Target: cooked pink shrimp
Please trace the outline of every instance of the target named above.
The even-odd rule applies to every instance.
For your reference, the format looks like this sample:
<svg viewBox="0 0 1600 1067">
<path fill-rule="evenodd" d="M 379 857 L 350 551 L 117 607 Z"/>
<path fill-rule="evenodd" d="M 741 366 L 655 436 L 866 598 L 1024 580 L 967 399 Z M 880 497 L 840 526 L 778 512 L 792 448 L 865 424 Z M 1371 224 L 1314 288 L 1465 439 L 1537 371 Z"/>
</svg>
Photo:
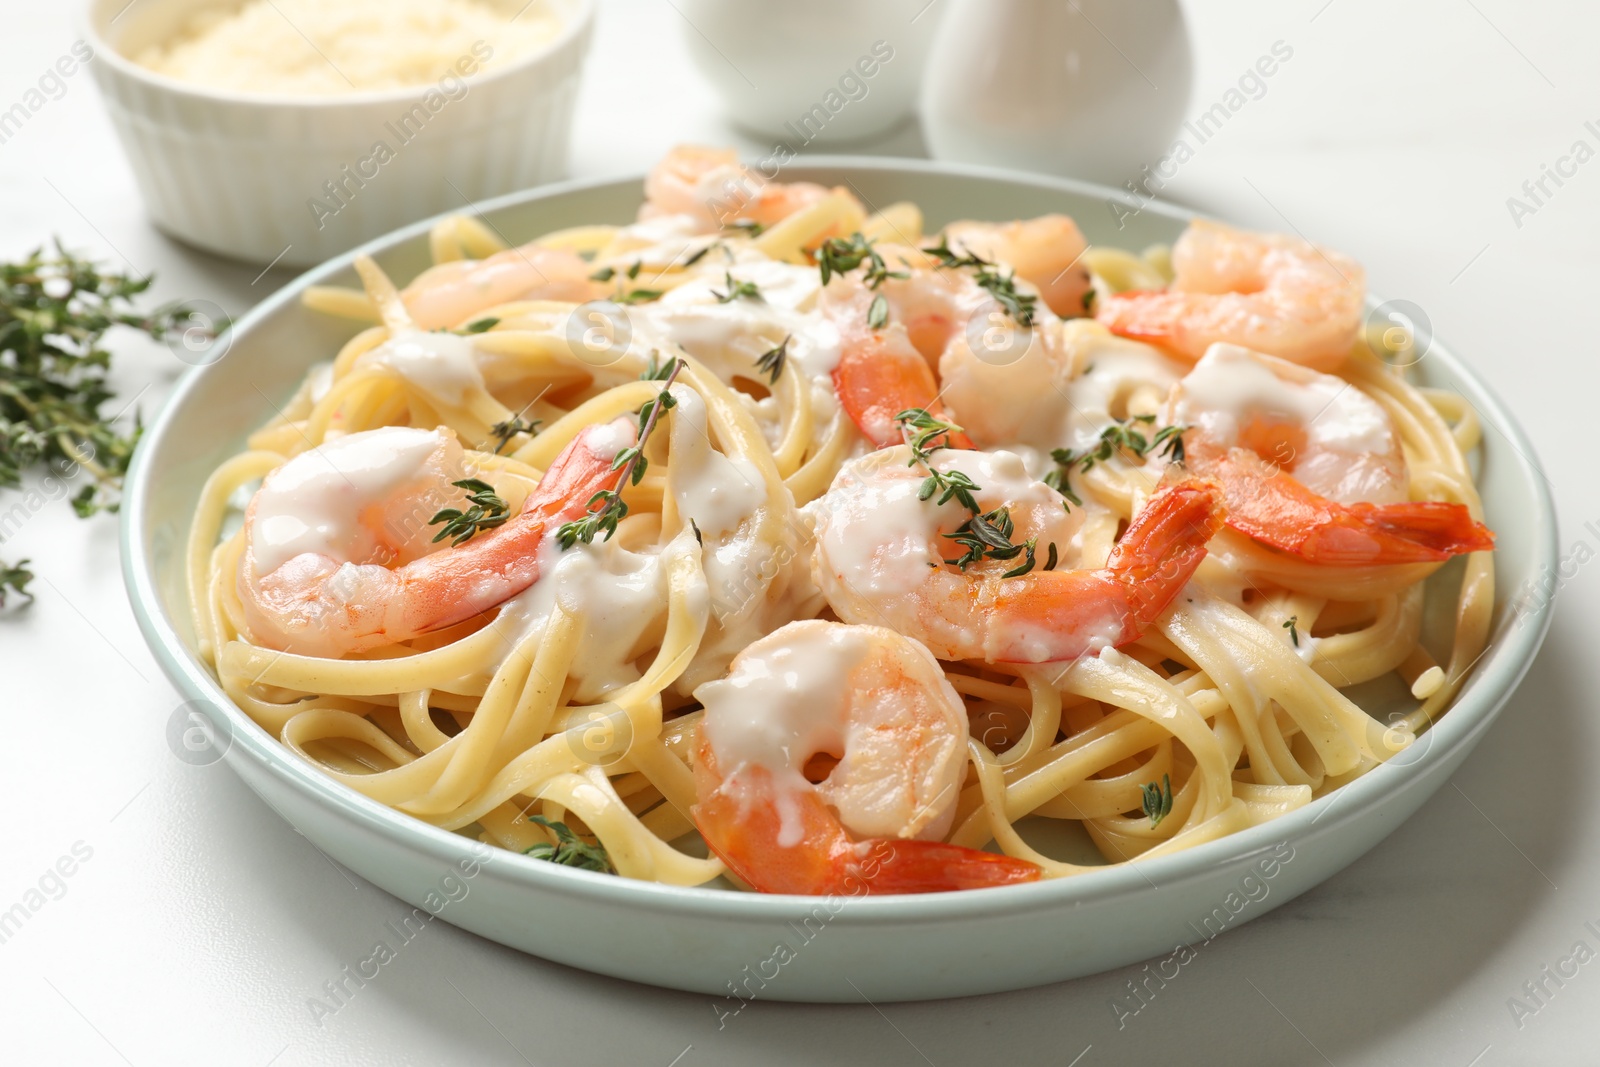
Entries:
<svg viewBox="0 0 1600 1067">
<path fill-rule="evenodd" d="M 1324 371 L 1336 370 L 1352 349 L 1361 323 L 1364 295 L 1364 270 L 1350 258 L 1293 237 L 1239 230 L 1209 221 L 1195 219 L 1174 246 L 1172 256 L 1175 278 L 1168 290 L 1123 292 L 1103 300 L 1096 317 L 1116 333 L 1162 346 L 1190 360 L 1198 360 L 1213 342 L 1234 343 Z"/>
<path fill-rule="evenodd" d="M 926 471 L 909 463 L 911 452 L 905 446 L 873 452 L 844 466 L 825 496 L 808 506 L 817 524 L 812 574 L 836 614 L 847 622 L 884 624 L 924 642 L 938 658 L 1012 662 L 1060 662 L 1136 640 L 1180 591 L 1206 554 L 1206 544 L 1223 523 L 1222 493 L 1213 481 L 1193 479 L 1163 486 L 1134 518 L 1103 568 L 1046 570 L 1050 544 L 1068 553 L 1083 512 L 1063 513 L 1060 494 L 1028 476 L 1019 457 L 1008 452 L 940 450 L 932 457 L 936 470 L 960 472 L 979 487 L 973 494 L 991 527 L 999 526 L 1014 546 L 1033 541 L 1035 564 L 1023 574 L 1003 575 L 1026 564 L 1022 554 L 958 565 L 964 546 L 952 537 L 976 519 L 957 499 L 942 505 L 923 496 Z"/>
<path fill-rule="evenodd" d="M 1442 502 L 1407 502 L 1409 485 L 1401 443 L 1386 412 L 1375 400 L 1343 379 L 1232 345 L 1216 344 L 1172 390 L 1166 411 L 1168 423 L 1189 426 L 1183 440 L 1190 469 L 1219 480 L 1228 506 L 1227 525 L 1260 542 L 1318 564 L 1331 566 L 1438 562 L 1457 554 L 1493 548 L 1493 533 L 1472 518 L 1465 505 Z"/>
<path fill-rule="evenodd" d="M 591 268 L 573 252 L 532 245 L 508 249 L 481 260 L 460 260 L 435 265 L 422 273 L 400 292 L 406 310 L 419 329 L 427 330 L 455 327 L 484 310 L 512 301 L 542 299 L 581 302 L 597 297 L 602 290 L 589 277 Z"/>
<path fill-rule="evenodd" d="M 1053 312 L 1064 319 L 1087 314 L 1090 275 L 1087 265 L 1081 262 L 1088 245 L 1072 218 L 1054 214 L 1004 223 L 957 221 L 945 226 L 943 233 L 951 249 L 958 254 L 968 253 L 1015 270 L 1016 276 L 1032 284 Z"/>
<path fill-rule="evenodd" d="M 740 165 L 736 151 L 681 144 L 670 151 L 651 171 L 645 181 L 646 201 L 638 214 L 641 221 L 667 215 L 690 215 L 712 229 L 739 221 L 756 222 L 768 227 L 836 193 L 855 198 L 841 187 L 833 189 L 807 182 L 784 183 L 768 180 L 756 170 Z"/>
<path fill-rule="evenodd" d="M 611 469 L 615 452 L 633 442 L 633 428 L 622 422 L 585 428 L 556 459 L 517 515 L 458 546 L 441 548 L 431 542 L 430 516 L 465 496 L 449 483 L 462 477 L 462 450 L 450 433 L 391 426 L 341 437 L 295 457 L 268 475 L 248 506 L 238 588 L 251 637 L 264 648 L 334 658 L 410 639 L 485 612 L 527 588 L 539 576 L 539 547 L 549 529 L 581 514 L 594 494 L 615 485 L 619 473 Z"/>
<path fill-rule="evenodd" d="M 896 416 L 909 408 L 921 408 L 942 419 L 944 412 L 937 399 L 938 386 L 930 364 L 961 332 L 955 328 L 961 281 L 953 272 L 937 277 L 931 271 L 906 280 L 891 279 L 880 288 L 893 309 L 890 322 L 876 330 L 868 324 L 869 311 L 878 294 L 852 277 L 838 277 L 824 290 L 818 307 L 840 330 L 841 356 L 832 374 L 835 389 L 845 411 L 874 446 L 882 448 L 903 442 Z M 970 448 L 973 443 L 959 430 L 948 440 L 951 447 Z"/>
<path fill-rule="evenodd" d="M 695 689 L 706 710 L 699 728 L 695 773 L 698 800 L 691 813 L 708 846 L 738 877 L 760 892 L 809 895 L 930 892 L 1002 885 L 1035 880 L 1041 872 L 1033 863 L 940 842 L 951 826 L 966 770 L 967 709 L 928 650 L 916 641 L 884 628 L 813 620 L 790 623 L 744 648 L 732 662 L 728 676 Z M 807 776 L 807 763 L 820 756 L 838 760 L 819 783 Z"/>
</svg>

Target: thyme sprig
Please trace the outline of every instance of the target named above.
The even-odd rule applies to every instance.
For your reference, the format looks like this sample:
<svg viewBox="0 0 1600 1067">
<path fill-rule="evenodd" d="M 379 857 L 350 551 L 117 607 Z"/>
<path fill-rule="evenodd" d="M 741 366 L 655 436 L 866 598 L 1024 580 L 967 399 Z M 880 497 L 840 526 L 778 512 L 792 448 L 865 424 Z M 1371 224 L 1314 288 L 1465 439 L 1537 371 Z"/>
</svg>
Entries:
<svg viewBox="0 0 1600 1067">
<path fill-rule="evenodd" d="M 483 333 L 493 329 L 501 320 L 497 317 L 490 316 L 478 319 L 468 324 L 458 332 L 464 335 L 471 335 Z"/>
<path fill-rule="evenodd" d="M 728 289 L 724 292 L 712 291 L 719 303 L 729 303 L 741 298 L 750 299 L 760 302 L 764 302 L 764 298 L 755 282 L 747 281 L 737 281 L 732 277 L 731 272 L 725 271 L 725 284 Z"/>
<path fill-rule="evenodd" d="M 909 271 L 890 270 L 881 254 L 875 248 L 873 242 L 858 231 L 849 238 L 829 238 L 820 245 L 815 253 L 822 284 L 827 285 L 833 274 L 844 274 L 865 264 L 863 279 L 869 288 L 875 290 L 889 279 L 905 279 L 910 277 Z"/>
<path fill-rule="evenodd" d="M 1036 564 L 1037 537 L 1019 544 L 1013 542 L 1014 524 L 1007 507 L 1003 507 L 972 517 L 951 533 L 943 535 L 967 549 L 962 555 L 944 561 L 965 571 L 970 565 L 986 560 L 1009 561 L 1024 555 L 1024 562 L 1001 574 L 1002 578 L 1019 577 L 1032 571 Z M 1057 546 L 1050 542 L 1045 570 L 1053 570 L 1058 560 Z"/>
<path fill-rule="evenodd" d="M 982 489 L 960 470 L 940 471 L 931 464 L 931 452 L 949 446 L 951 435 L 963 432 L 962 427 L 936 417 L 921 407 L 900 411 L 896 417 L 913 455 L 907 466 L 921 465 L 927 474 L 919 490 L 918 500 L 926 501 L 938 494 L 937 504 L 942 505 L 954 498 L 975 516 L 983 513 L 974 495 Z"/>
<path fill-rule="evenodd" d="M 7 590 L 24 597 L 29 601 L 33 601 L 33 594 L 27 590 L 27 586 L 34 576 L 33 572 L 27 568 L 30 560 L 24 559 L 15 565 L 7 565 L 0 561 L 0 608 L 5 607 L 7 600 Z"/>
<path fill-rule="evenodd" d="M 1189 427 L 1180 425 L 1165 426 L 1148 437 L 1134 425 L 1154 423 L 1155 415 L 1137 415 L 1128 420 L 1111 424 L 1104 428 L 1095 443 L 1080 451 L 1069 449 L 1054 449 L 1050 455 L 1063 468 L 1077 467 L 1081 472 L 1087 472 L 1098 462 L 1107 462 L 1120 451 L 1127 450 L 1142 461 L 1152 453 L 1180 464 L 1185 459 L 1182 437 Z"/>
<path fill-rule="evenodd" d="M 758 358 L 756 364 L 757 368 L 768 376 L 769 384 L 774 385 L 782 374 L 786 364 L 788 346 L 793 336 L 788 334 L 778 345 L 769 350 Z"/>
<path fill-rule="evenodd" d="M 118 274 L 68 252 L 58 240 L 49 251 L 39 247 L 15 262 L 0 263 L 0 488 L 19 488 L 25 472 L 47 465 L 67 477 L 82 469 L 91 477 L 69 501 L 78 517 L 117 509 L 116 495 L 142 429 L 136 413 L 127 433 L 100 410 L 113 397 L 108 380 L 112 354 L 101 342 L 114 327 L 128 327 L 159 341 L 178 333 L 214 335 L 227 327 L 225 322 L 203 332 L 191 323 L 192 307 L 181 303 L 164 304 L 147 313 L 135 310 L 135 299 L 147 291 L 154 278 Z M 0 564 L 0 586 L 21 594 L 32 575 L 23 564 Z"/>
<path fill-rule="evenodd" d="M 1173 804 L 1173 795 L 1169 774 L 1164 774 L 1161 783 L 1150 783 L 1141 785 L 1143 813 L 1150 819 L 1152 828 L 1156 827 L 1171 811 Z"/>
<path fill-rule="evenodd" d="M 528 820 L 551 831 L 556 837 L 556 843 L 541 842 L 527 849 L 526 854 L 540 860 L 607 874 L 613 869 L 607 853 L 603 846 L 586 842 L 563 822 L 550 820 L 543 816 L 531 816 Z"/>
<path fill-rule="evenodd" d="M 494 492 L 493 486 L 478 479 L 463 479 L 451 484 L 466 491 L 470 507 L 464 510 L 457 508 L 440 509 L 429 521 L 430 525 L 444 523 L 443 527 L 432 539 L 433 544 L 452 537 L 452 547 L 461 545 L 482 531 L 503 525 L 510 516 L 508 504 Z"/>
<path fill-rule="evenodd" d="M 1298 620 L 1297 616 L 1291 616 L 1282 624 L 1282 628 L 1287 629 L 1291 638 L 1293 646 L 1298 648 L 1300 643 L 1298 628 Z"/>
<path fill-rule="evenodd" d="M 543 420 L 538 418 L 526 419 L 519 414 L 506 420 L 493 424 L 490 431 L 494 443 L 493 454 L 500 454 L 509 442 L 519 434 L 526 434 L 530 437 L 537 436 Z"/>
<path fill-rule="evenodd" d="M 971 268 L 975 269 L 974 282 L 989 293 L 1011 318 L 1021 326 L 1032 326 L 1036 315 L 1038 298 L 1035 294 L 1020 292 L 1015 286 L 1015 272 L 1002 273 L 994 263 L 970 252 L 958 254 L 950 248 L 947 237 L 941 236 L 939 244 L 922 249 L 936 258 L 940 269 L 954 269 Z"/>
<path fill-rule="evenodd" d="M 640 484 L 649 463 L 642 452 L 662 413 L 677 405 L 670 393 L 670 387 L 683 367 L 681 359 L 673 358 L 661 367 L 656 367 L 653 356 L 643 380 L 655 380 L 658 373 L 663 384 L 660 394 L 640 407 L 638 414 L 639 426 L 636 445 L 620 450 L 614 458 L 611 469 L 622 472 L 615 487 L 595 493 L 586 504 L 586 515 L 563 525 L 557 530 L 557 542 L 563 550 L 571 549 L 577 542 L 592 543 L 596 536 L 603 534 L 602 540 L 608 540 L 616 531 L 618 523 L 628 514 L 628 507 L 621 497 L 624 487 Z"/>
</svg>

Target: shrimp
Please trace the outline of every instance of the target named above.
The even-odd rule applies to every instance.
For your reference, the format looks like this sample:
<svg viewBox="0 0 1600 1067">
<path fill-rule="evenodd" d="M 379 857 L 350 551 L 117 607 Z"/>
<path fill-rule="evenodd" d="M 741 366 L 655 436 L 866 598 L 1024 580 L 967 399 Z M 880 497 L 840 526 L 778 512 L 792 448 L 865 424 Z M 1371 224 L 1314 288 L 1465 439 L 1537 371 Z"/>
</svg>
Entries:
<svg viewBox="0 0 1600 1067">
<path fill-rule="evenodd" d="M 580 257 L 570 251 L 531 244 L 499 252 L 482 260 L 460 260 L 435 265 L 416 277 L 400 294 L 406 310 L 418 329 L 429 330 L 456 327 L 481 311 L 517 300 L 545 299 L 580 303 L 596 297 L 601 291 L 589 276 L 591 269 Z"/>
<path fill-rule="evenodd" d="M 1234 345 L 1216 344 L 1172 390 L 1166 409 L 1168 423 L 1190 427 L 1183 435 L 1188 467 L 1221 482 L 1228 508 L 1228 525 L 1259 542 L 1325 566 L 1432 562 L 1493 547 L 1493 536 L 1461 503 L 1407 502 L 1409 483 L 1402 446 L 1385 411 L 1376 401 L 1344 380 Z"/>
<path fill-rule="evenodd" d="M 909 408 L 922 408 L 941 418 L 944 412 L 937 399 L 938 385 L 923 347 L 942 346 L 961 333 L 952 327 L 948 301 L 925 302 L 915 308 L 904 298 L 918 290 L 893 280 L 883 285 L 883 295 L 903 312 L 880 330 L 869 326 L 870 309 L 879 294 L 850 278 L 838 278 L 825 289 L 819 305 L 840 333 L 840 357 L 831 375 L 842 407 L 875 448 L 887 448 L 904 440 L 896 416 Z M 973 442 L 958 430 L 949 436 L 950 447 L 971 448 Z"/>
<path fill-rule="evenodd" d="M 1351 259 L 1296 238 L 1239 230 L 1204 220 L 1194 220 L 1173 248 L 1174 283 L 1166 290 L 1125 292 L 1105 298 L 1096 317 L 1117 334 L 1155 343 L 1191 361 L 1199 359 L 1214 341 L 1238 344 L 1323 371 L 1335 371 L 1354 346 L 1362 318 L 1365 272 Z"/>
<path fill-rule="evenodd" d="M 1017 277 L 1033 285 L 1054 314 L 1066 319 L 1087 314 L 1090 302 L 1091 282 L 1088 266 L 1081 261 L 1088 245 L 1073 219 L 1064 215 L 1055 214 L 1004 223 L 961 221 L 948 224 L 943 232 L 950 248 L 958 254 L 969 254 L 1010 267 Z"/>
<path fill-rule="evenodd" d="M 1102 569 L 1048 569 L 1043 561 L 1020 575 L 1003 576 L 1024 562 L 1019 556 L 978 561 L 963 570 L 950 558 L 961 546 L 951 537 L 974 518 L 956 499 L 942 505 L 921 497 L 926 471 L 909 465 L 910 449 L 904 446 L 868 454 L 844 466 L 829 491 L 807 508 L 816 521 L 813 576 L 836 614 L 846 622 L 883 624 L 921 640 L 938 658 L 1037 663 L 1069 660 L 1137 640 L 1179 592 L 1206 555 L 1206 542 L 1219 530 L 1225 513 L 1220 488 L 1210 480 L 1190 479 L 1163 485 L 1134 517 Z M 940 472 L 960 471 L 980 487 L 973 495 L 993 526 L 1001 506 L 1015 529 L 1009 539 L 1017 546 L 1031 540 L 1035 556 L 1045 556 L 1050 545 L 1069 552 L 1082 522 L 1082 509 L 1065 514 L 1058 492 L 1028 476 L 1020 458 L 1008 452 L 939 451 L 932 460 Z"/>
<path fill-rule="evenodd" d="M 786 183 L 771 181 L 739 163 L 735 150 L 717 149 L 682 144 L 671 150 L 650 172 L 645 181 L 646 201 L 639 213 L 640 222 L 669 215 L 689 215 L 711 230 L 738 220 L 770 226 L 832 195 L 841 194 L 856 199 L 842 188 L 831 189 L 809 182 Z"/>
<path fill-rule="evenodd" d="M 620 474 L 611 467 L 616 451 L 633 443 L 633 428 L 624 420 L 585 428 L 554 461 L 518 515 L 458 546 L 437 548 L 427 517 L 464 495 L 446 486 L 461 475 L 462 449 L 449 432 L 390 426 L 337 438 L 293 458 L 267 475 L 246 511 L 238 587 L 250 636 L 260 646 L 306 655 L 337 657 L 407 640 L 486 612 L 530 586 L 539 577 L 539 545 L 558 523 L 580 516 L 595 493 L 614 487 Z"/>
<path fill-rule="evenodd" d="M 760 892 L 814 895 L 945 891 L 1036 881 L 1041 870 L 1033 863 L 940 842 L 952 825 L 966 772 L 966 708 L 925 646 L 888 629 L 811 620 L 790 623 L 741 650 L 726 678 L 701 685 L 694 694 L 706 708 L 698 732 L 693 819 L 709 847 L 740 878 Z M 817 785 L 807 778 L 807 764 L 820 755 L 838 760 Z"/>
</svg>

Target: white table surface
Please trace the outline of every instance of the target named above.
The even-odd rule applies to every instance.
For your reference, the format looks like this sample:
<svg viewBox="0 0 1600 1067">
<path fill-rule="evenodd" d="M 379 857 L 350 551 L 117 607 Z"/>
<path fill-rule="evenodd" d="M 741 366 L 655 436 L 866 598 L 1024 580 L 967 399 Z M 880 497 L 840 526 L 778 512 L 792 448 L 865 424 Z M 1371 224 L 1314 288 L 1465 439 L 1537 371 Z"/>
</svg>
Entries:
<svg viewBox="0 0 1600 1067">
<path fill-rule="evenodd" d="M 1460 773 L 1401 830 L 1327 884 L 1214 942 L 1120 1032 L 1109 1003 L 1138 968 L 1029 991 L 943 1003 L 820 1007 L 757 1002 L 720 1032 L 710 998 L 646 988 L 566 969 L 435 923 L 337 1015 L 317 1023 L 305 1003 L 406 906 L 324 858 L 221 766 L 189 767 L 169 752 L 164 729 L 179 700 L 143 647 L 119 579 L 114 520 L 79 521 L 58 501 L 29 520 L 0 553 L 34 560 L 38 601 L 0 619 L 0 807 L 8 817 L 0 859 L 0 911 L 18 901 L 72 848 L 93 853 L 0 949 L 0 1061 L 10 1064 L 648 1064 L 848 1063 L 915 1064 L 1289 1063 L 1478 1065 L 1600 1062 L 1593 1019 L 1600 1006 L 1600 961 L 1587 964 L 1518 1020 L 1507 1002 L 1582 942 L 1597 950 L 1600 795 L 1584 762 L 1596 754 L 1595 699 L 1577 679 L 1600 617 L 1600 576 L 1580 566 L 1561 587 L 1551 637 L 1510 707 Z M 1595 356 L 1590 321 L 1600 289 L 1600 162 L 1590 162 L 1518 227 L 1505 200 L 1580 139 L 1600 147 L 1584 121 L 1600 119 L 1600 8 L 1574 0 L 1211 0 L 1193 23 L 1199 58 L 1194 107 L 1205 107 L 1278 38 L 1294 47 L 1294 60 L 1183 169 L 1169 194 L 1210 212 L 1264 228 L 1296 228 L 1359 258 L 1376 292 L 1412 299 L 1524 419 L 1560 503 L 1563 552 L 1600 548 L 1586 521 L 1600 517 L 1593 471 Z M 14 254 L 50 236 L 159 276 L 158 296 L 209 299 L 238 314 L 288 279 L 219 261 L 177 245 L 151 228 L 86 72 L 0 150 L 0 254 Z M 572 169 L 578 177 L 641 169 L 680 139 L 763 147 L 726 127 L 710 92 L 682 60 L 682 16 L 661 0 L 606 0 L 580 106 Z M 73 40 L 66 5 L 3 0 L 0 107 L 12 103 Z M 123 344 L 118 381 L 152 413 L 183 366 L 162 347 Z M 914 133 L 892 147 L 921 151 Z"/>
</svg>

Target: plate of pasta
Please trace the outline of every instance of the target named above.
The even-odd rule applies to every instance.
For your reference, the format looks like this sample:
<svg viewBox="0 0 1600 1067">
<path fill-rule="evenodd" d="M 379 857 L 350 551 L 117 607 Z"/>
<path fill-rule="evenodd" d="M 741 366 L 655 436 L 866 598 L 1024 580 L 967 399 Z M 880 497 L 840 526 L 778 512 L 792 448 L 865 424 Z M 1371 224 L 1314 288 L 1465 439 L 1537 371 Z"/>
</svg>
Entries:
<svg viewBox="0 0 1600 1067">
<path fill-rule="evenodd" d="M 718 150 L 683 147 L 639 179 L 546 187 L 408 228 L 310 272 L 240 320 L 223 355 L 189 375 L 138 449 L 124 511 L 124 573 L 146 638 L 222 758 L 312 842 L 382 888 L 484 936 L 554 960 L 621 977 L 744 1000 L 910 999 L 997 991 L 1090 973 L 1174 950 L 1276 906 L 1348 864 L 1412 813 L 1468 754 L 1513 690 L 1546 631 L 1545 605 L 1506 597 L 1555 560 L 1553 509 L 1517 423 L 1442 344 L 1368 295 L 1359 263 L 1300 236 L 1251 232 L 1152 202 L 1136 214 L 1106 212 L 1109 191 L 1069 182 L 899 161 L 823 159 L 769 173 Z M 442 875 L 471 889 L 441 901 Z"/>
</svg>

